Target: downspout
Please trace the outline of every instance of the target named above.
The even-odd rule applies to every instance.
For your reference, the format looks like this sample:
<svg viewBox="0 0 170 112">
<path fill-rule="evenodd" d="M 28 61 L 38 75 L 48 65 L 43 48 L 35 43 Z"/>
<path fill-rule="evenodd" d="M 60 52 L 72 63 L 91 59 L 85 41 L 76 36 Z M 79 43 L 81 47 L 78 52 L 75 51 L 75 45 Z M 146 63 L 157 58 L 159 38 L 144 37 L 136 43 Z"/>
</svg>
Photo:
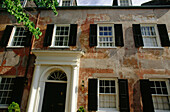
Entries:
<svg viewBox="0 0 170 112">
<path fill-rule="evenodd" d="M 25 73 L 24 77 L 27 79 L 28 70 L 29 68 L 29 64 L 31 57 L 32 54 L 31 51 L 33 47 L 33 43 L 35 40 L 35 38 L 33 38 L 32 40 L 31 38 L 31 43 L 29 49 L 29 54 L 26 67 Z M 38 11 L 38 13 L 36 21 L 35 28 L 37 28 L 39 20 L 40 15 L 40 11 Z"/>
</svg>

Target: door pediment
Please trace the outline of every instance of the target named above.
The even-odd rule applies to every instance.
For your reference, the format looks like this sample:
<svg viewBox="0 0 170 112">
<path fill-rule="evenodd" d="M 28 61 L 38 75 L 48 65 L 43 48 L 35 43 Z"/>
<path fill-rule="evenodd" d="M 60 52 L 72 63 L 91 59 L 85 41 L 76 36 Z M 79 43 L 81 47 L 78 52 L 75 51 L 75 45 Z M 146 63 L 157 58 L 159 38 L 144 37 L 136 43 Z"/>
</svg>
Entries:
<svg viewBox="0 0 170 112">
<path fill-rule="evenodd" d="M 81 51 L 60 51 L 44 50 L 32 50 L 32 53 L 35 54 L 36 58 L 36 63 L 34 64 L 45 65 L 57 65 L 55 64 L 62 65 L 77 65 L 79 62 L 80 58 L 84 53 Z"/>
</svg>

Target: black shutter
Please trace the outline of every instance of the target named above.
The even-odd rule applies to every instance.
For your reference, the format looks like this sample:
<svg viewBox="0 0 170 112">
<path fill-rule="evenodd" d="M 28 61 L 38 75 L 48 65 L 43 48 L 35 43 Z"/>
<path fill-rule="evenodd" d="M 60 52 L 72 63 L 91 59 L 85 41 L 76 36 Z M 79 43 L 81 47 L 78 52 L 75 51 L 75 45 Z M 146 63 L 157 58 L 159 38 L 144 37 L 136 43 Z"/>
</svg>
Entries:
<svg viewBox="0 0 170 112">
<path fill-rule="evenodd" d="M 25 85 L 26 78 L 24 77 L 16 77 L 14 84 L 14 85 L 12 93 L 11 102 L 10 103 L 14 101 L 15 102 L 19 104 L 20 106 L 23 94 L 23 92 Z"/>
<path fill-rule="evenodd" d="M 11 35 L 11 33 L 13 29 L 14 26 L 10 25 L 7 25 L 3 35 L 0 42 L 0 46 L 4 47 L 7 46 L 9 39 Z"/>
<path fill-rule="evenodd" d="M 150 83 L 149 80 L 145 79 L 141 80 L 140 81 L 140 87 L 142 99 L 143 105 L 143 112 L 154 112 L 153 102 L 152 99 L 150 87 Z"/>
<path fill-rule="evenodd" d="M 90 47 L 97 46 L 97 24 L 90 24 L 90 29 L 89 42 Z"/>
<path fill-rule="evenodd" d="M 77 34 L 77 24 L 71 24 L 70 27 L 69 42 L 69 46 L 76 46 Z"/>
<path fill-rule="evenodd" d="M 31 45 L 32 35 L 32 33 L 28 30 L 26 34 L 26 41 L 25 46 L 28 47 Z"/>
<path fill-rule="evenodd" d="M 140 25 L 141 24 L 133 24 L 133 34 L 136 48 L 137 47 L 144 46 L 142 36 Z"/>
<path fill-rule="evenodd" d="M 97 101 L 98 103 L 97 98 L 97 93 L 98 95 L 97 88 L 97 79 L 89 79 L 88 82 L 88 110 L 91 111 L 96 111 L 97 109 Z"/>
<path fill-rule="evenodd" d="M 113 0 L 113 6 L 118 6 L 118 1 L 117 0 Z"/>
<path fill-rule="evenodd" d="M 51 45 L 52 36 L 53 34 L 54 24 L 48 24 L 47 26 L 46 33 L 44 39 L 44 41 L 43 46 L 46 47 Z"/>
<path fill-rule="evenodd" d="M 170 42 L 167 29 L 165 24 L 159 24 L 157 25 L 158 29 L 161 42 L 161 44 L 163 47 L 170 46 Z"/>
<path fill-rule="evenodd" d="M 126 79 L 120 79 L 118 80 L 119 86 L 119 100 L 120 112 L 130 112 L 129 104 L 129 100 L 128 85 L 128 80 Z"/>
<path fill-rule="evenodd" d="M 115 46 L 122 46 L 120 47 L 124 46 L 123 37 L 123 35 L 122 24 L 114 24 L 115 36 Z"/>
</svg>

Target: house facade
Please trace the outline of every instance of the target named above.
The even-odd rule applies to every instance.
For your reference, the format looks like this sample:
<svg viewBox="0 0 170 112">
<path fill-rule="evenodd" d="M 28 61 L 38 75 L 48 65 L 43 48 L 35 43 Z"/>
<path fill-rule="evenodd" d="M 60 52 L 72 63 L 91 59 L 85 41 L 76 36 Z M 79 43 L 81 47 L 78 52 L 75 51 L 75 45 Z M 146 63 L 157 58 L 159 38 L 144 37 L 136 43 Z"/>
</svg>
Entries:
<svg viewBox="0 0 170 112">
<path fill-rule="evenodd" d="M 89 112 L 170 112 L 170 37 L 170 22 L 168 21 L 170 17 L 170 6 L 131 6 L 132 2 L 128 0 L 113 1 L 113 6 L 76 6 L 76 1 L 61 0 L 57 8 L 58 16 L 55 16 L 52 10 L 43 8 L 39 8 L 33 10 L 26 7 L 34 7 L 34 3 L 28 2 L 25 9 L 31 14 L 30 19 L 34 21 L 35 25 L 41 29 L 42 35 L 39 39 L 35 39 L 32 35 L 22 24 L 18 24 L 13 16 L 7 13 L 4 9 L 0 9 L 0 66 L 0 111 L 5 112 L 9 104 L 14 101 L 21 105 L 21 112 L 76 112 L 81 105 Z"/>
</svg>

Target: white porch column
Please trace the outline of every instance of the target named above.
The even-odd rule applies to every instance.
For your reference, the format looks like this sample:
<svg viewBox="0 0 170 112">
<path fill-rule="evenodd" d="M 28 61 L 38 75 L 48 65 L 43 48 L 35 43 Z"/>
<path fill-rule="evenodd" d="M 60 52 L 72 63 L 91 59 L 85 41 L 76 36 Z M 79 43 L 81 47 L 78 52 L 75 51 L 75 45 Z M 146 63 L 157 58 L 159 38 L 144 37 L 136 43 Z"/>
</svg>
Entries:
<svg viewBox="0 0 170 112">
<path fill-rule="evenodd" d="M 76 66 L 71 66 L 73 67 L 72 76 L 72 91 L 71 102 L 72 106 L 71 104 L 71 110 L 70 108 L 71 111 L 69 112 L 76 112 L 77 106 L 77 96 L 76 93 L 77 95 L 76 91 L 78 82 L 77 84 L 78 79 L 77 81 L 78 73 L 78 68 L 80 67 Z"/>
<path fill-rule="evenodd" d="M 29 98 L 27 106 L 27 112 L 34 112 L 34 107 L 35 109 L 34 105 L 35 107 L 36 98 L 36 94 L 38 89 L 38 85 L 40 74 L 40 65 L 36 65 L 33 76 L 33 78 L 31 86 Z"/>
</svg>

